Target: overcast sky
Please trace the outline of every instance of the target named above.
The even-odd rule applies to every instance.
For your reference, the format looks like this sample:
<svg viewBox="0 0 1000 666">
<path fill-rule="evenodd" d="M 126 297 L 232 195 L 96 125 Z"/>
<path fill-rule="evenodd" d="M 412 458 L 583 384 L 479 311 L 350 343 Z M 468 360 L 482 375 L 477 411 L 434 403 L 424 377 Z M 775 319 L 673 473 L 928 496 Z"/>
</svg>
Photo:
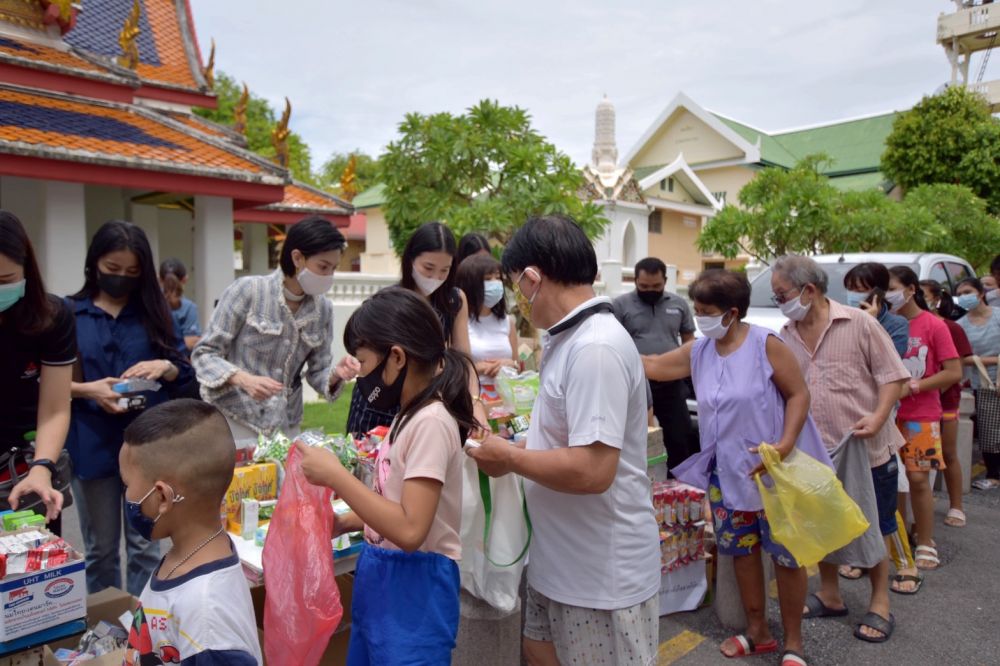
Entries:
<svg viewBox="0 0 1000 666">
<path fill-rule="evenodd" d="M 361 149 L 375 155 L 394 137 L 405 112 L 460 112 L 484 97 L 525 108 L 532 114 L 536 128 L 580 164 L 590 161 L 594 107 L 605 92 L 616 106 L 618 147 L 622 156 L 680 90 L 707 108 L 768 131 L 908 107 L 949 79 L 950 69 L 942 48 L 935 43 L 937 15 L 955 8 L 949 0 L 850 0 L 798 2 L 779 0 L 503 0 L 365 0 L 349 3 L 320 0 L 191 0 L 204 57 L 213 36 L 217 44 L 217 66 L 279 106 L 287 94 L 293 105 L 292 127 L 311 145 L 316 168 L 331 152 Z M 986 80 L 1000 78 L 999 55 L 987 68 Z M 971 70 L 978 72 L 981 56 L 976 55 Z"/>
</svg>

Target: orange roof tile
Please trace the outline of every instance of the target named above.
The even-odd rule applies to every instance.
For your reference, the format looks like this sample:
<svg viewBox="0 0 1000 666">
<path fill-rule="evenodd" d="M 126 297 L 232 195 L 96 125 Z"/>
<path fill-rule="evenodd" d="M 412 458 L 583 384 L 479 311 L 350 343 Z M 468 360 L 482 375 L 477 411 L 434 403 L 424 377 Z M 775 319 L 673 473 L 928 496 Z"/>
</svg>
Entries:
<svg viewBox="0 0 1000 666">
<path fill-rule="evenodd" d="M 224 141 L 186 131 L 186 127 L 152 111 L 129 105 L 87 100 L 0 85 L 0 152 L 92 163 L 106 163 L 142 169 L 167 171 L 251 182 L 278 184 L 284 183 L 284 171 L 267 161 Z"/>
<path fill-rule="evenodd" d="M 245 147 L 246 139 L 233 129 L 226 127 L 192 114 L 171 112 L 165 112 L 168 117 L 189 127 L 212 136 L 235 142 L 242 147 Z"/>
<path fill-rule="evenodd" d="M 353 209 L 349 204 L 334 196 L 312 187 L 296 182 L 285 187 L 285 195 L 283 201 L 266 206 L 270 209 L 289 209 L 313 212 L 325 212 L 333 214 L 347 214 Z"/>
<path fill-rule="evenodd" d="M 108 69 L 88 60 L 72 50 L 59 49 L 39 43 L 21 40 L 10 36 L 0 36 L 0 61 L 32 67 L 61 71 L 70 70 L 79 75 L 119 79 L 111 74 Z"/>
<path fill-rule="evenodd" d="M 205 84 L 193 26 L 190 22 L 186 0 L 140 0 L 141 12 L 137 42 L 139 57 L 136 73 L 145 83 L 181 89 L 193 92 L 205 92 Z M 122 54 L 118 37 L 132 4 L 132 0 L 92 0 L 83 2 L 83 9 L 78 18 L 76 27 L 65 35 L 65 41 L 84 51 L 113 60 Z"/>
</svg>

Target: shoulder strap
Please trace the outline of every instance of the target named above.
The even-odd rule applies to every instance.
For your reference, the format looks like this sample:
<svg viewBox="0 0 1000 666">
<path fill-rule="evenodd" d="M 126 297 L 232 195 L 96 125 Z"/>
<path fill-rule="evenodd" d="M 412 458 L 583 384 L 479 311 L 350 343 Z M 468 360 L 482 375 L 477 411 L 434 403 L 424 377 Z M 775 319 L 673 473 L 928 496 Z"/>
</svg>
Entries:
<svg viewBox="0 0 1000 666">
<path fill-rule="evenodd" d="M 612 304 L 607 302 L 601 302 L 588 307 L 580 311 L 568 319 L 548 329 L 548 334 L 551 336 L 556 335 L 577 326 L 590 317 L 599 313 L 615 313 Z"/>
<path fill-rule="evenodd" d="M 490 536 L 492 528 L 492 499 L 489 478 L 481 469 L 478 473 L 480 491 L 485 514 L 483 543 L 484 555 L 491 564 L 499 568 L 507 568 L 513 566 L 519 562 L 526 556 L 531 542 L 533 531 L 531 522 L 526 503 L 526 498 L 523 491 L 523 480 L 521 481 L 522 489 L 522 508 L 528 531 L 528 535 L 523 548 L 518 556 L 511 563 L 501 564 L 496 562 L 489 556 L 490 542 Z"/>
<path fill-rule="evenodd" d="M 972 355 L 972 359 L 977 369 L 984 388 L 988 388 L 997 392 L 998 388 L 993 381 L 990 376 L 987 369 L 981 359 L 978 355 Z"/>
</svg>

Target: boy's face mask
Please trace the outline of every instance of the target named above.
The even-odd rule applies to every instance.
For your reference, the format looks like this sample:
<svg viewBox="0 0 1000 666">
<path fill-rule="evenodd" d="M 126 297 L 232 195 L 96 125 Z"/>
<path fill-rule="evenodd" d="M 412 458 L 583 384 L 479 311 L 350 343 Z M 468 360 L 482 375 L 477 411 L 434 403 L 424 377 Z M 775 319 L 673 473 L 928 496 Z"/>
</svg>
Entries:
<svg viewBox="0 0 1000 666">
<path fill-rule="evenodd" d="M 148 541 L 152 539 L 152 535 L 155 525 L 161 516 L 159 513 L 155 519 L 147 517 L 142 510 L 143 503 L 154 493 L 157 487 L 154 486 L 137 502 L 130 501 L 126 499 L 125 504 L 125 513 L 128 524 L 141 536 Z M 171 487 L 170 489 L 173 496 L 172 504 L 176 504 L 181 502 L 186 498 L 176 494 Z"/>
</svg>

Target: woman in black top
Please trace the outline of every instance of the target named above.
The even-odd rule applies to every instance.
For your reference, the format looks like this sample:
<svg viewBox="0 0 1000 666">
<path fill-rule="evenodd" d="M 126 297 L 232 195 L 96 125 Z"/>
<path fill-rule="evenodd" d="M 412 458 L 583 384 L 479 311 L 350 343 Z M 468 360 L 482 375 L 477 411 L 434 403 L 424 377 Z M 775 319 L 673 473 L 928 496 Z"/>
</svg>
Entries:
<svg viewBox="0 0 1000 666">
<path fill-rule="evenodd" d="M 428 222 L 416 230 L 407 243 L 401 260 L 402 270 L 401 286 L 423 296 L 430 303 L 442 326 L 447 346 L 469 355 L 470 349 L 468 330 L 468 307 L 464 293 L 455 286 L 457 246 L 453 232 L 444 224 L 437 222 Z M 348 418 L 347 431 L 352 434 L 365 433 L 378 426 L 391 424 L 397 410 L 387 412 L 371 409 L 366 405 L 365 398 L 355 385 Z M 478 379 L 473 371 L 474 387 L 469 387 L 475 399 L 479 398 Z"/>
<path fill-rule="evenodd" d="M 50 530 L 59 533 L 63 495 L 52 487 L 52 474 L 65 442 L 70 422 L 70 396 L 73 364 L 77 354 L 75 327 L 73 315 L 61 299 L 46 293 L 30 240 L 18 218 L 6 211 L 0 211 L 0 347 L 3 351 L 0 355 L 0 456 L 15 448 L 26 448 L 34 432 L 35 444 L 34 460 L 26 477 L 10 491 L 8 506 L 0 501 L 0 509 L 17 508 L 28 494 L 36 495 L 44 502 Z M 0 479 L 10 478 L 5 465 L 0 471 Z"/>
</svg>

